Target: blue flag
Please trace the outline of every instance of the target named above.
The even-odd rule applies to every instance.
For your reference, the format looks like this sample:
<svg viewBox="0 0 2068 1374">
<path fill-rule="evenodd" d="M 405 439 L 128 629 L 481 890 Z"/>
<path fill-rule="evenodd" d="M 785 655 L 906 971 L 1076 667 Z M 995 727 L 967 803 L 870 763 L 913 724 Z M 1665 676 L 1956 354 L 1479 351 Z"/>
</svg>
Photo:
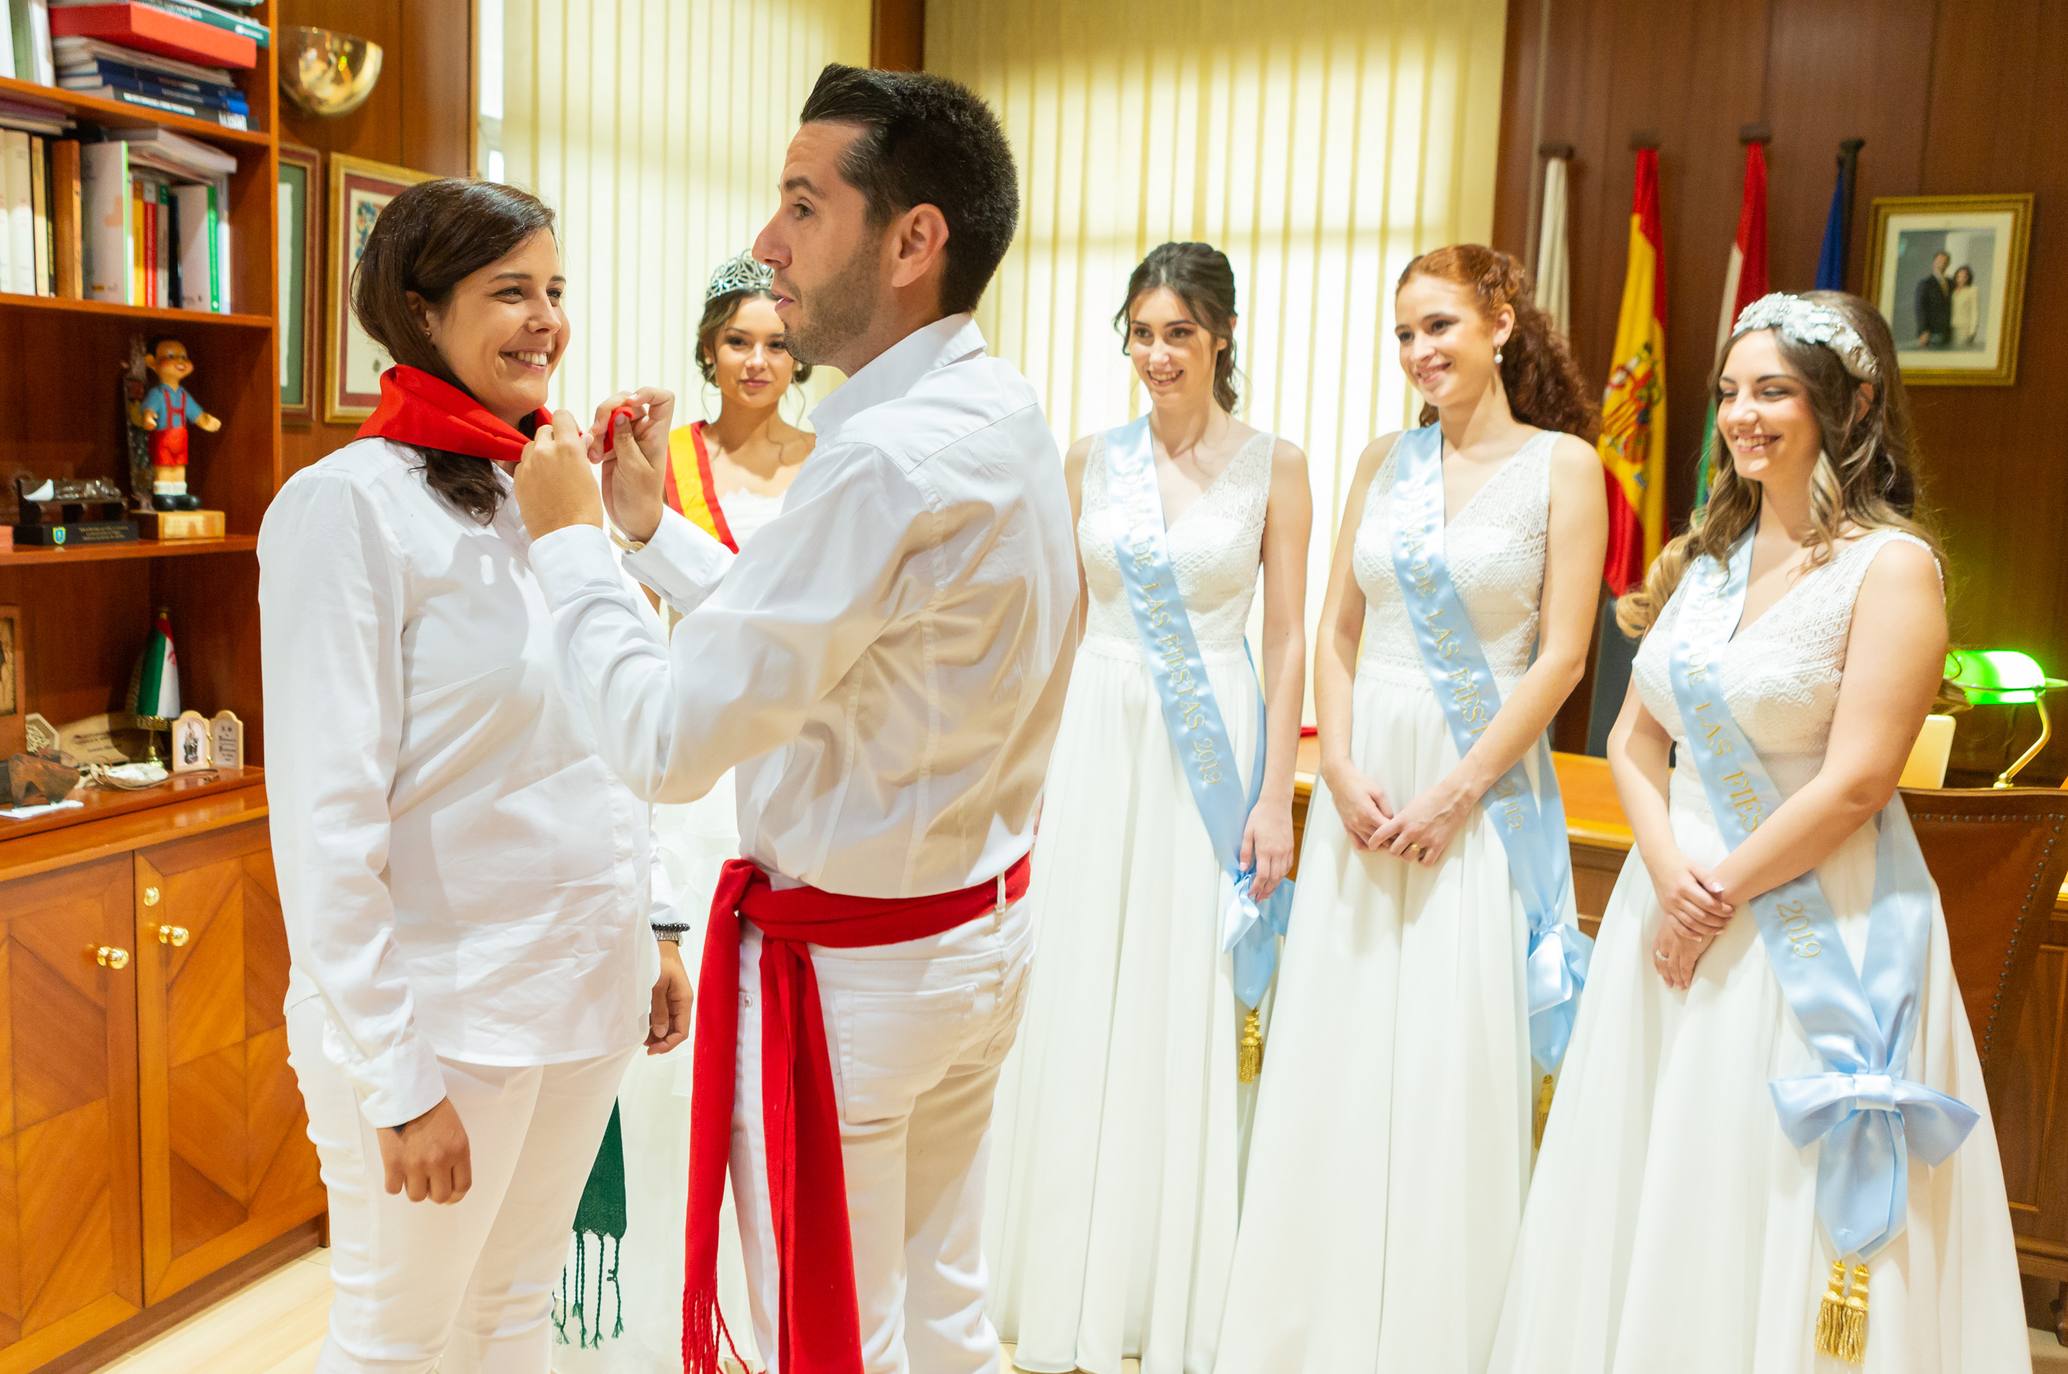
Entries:
<svg viewBox="0 0 2068 1374">
<path fill-rule="evenodd" d="M 1846 267 L 1852 188 L 1857 155 L 1861 140 L 1846 140 L 1837 159 L 1837 172 L 1816 272 L 1815 289 L 1845 291 Z"/>
</svg>

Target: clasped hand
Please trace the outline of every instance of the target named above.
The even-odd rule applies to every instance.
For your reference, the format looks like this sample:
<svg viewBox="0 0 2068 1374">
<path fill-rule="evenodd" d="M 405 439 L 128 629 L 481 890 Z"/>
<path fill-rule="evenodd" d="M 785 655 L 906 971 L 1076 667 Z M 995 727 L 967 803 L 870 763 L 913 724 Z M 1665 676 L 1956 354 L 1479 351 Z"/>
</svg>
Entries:
<svg viewBox="0 0 2068 1374">
<path fill-rule="evenodd" d="M 616 525 L 634 540 L 649 540 L 660 524 L 675 397 L 659 387 L 617 393 L 598 406 L 592 427 L 584 432 L 569 411 L 556 411 L 549 426 L 541 427 L 523 452 L 514 477 L 515 495 L 528 531 L 534 540 L 560 529 L 583 524 L 602 527 L 606 509 Z M 605 435 L 610 435 L 609 452 L 605 451 Z"/>
</svg>

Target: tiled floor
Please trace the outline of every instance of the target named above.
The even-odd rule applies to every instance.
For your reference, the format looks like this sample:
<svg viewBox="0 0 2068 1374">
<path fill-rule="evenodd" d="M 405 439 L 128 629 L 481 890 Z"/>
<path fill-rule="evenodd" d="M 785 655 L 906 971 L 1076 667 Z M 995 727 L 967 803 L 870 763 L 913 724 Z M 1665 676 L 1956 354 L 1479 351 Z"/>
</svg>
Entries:
<svg viewBox="0 0 2068 1374">
<path fill-rule="evenodd" d="M 323 1331 L 330 1291 L 327 1252 L 318 1251 L 289 1264 L 109 1366 L 101 1374 L 308 1374 L 313 1368 Z M 2035 1374 L 2068 1371 L 2068 1353 L 2050 1333 L 2032 1332 Z M 1137 1374 L 1135 1363 L 1128 1361 L 1125 1374 Z"/>
</svg>

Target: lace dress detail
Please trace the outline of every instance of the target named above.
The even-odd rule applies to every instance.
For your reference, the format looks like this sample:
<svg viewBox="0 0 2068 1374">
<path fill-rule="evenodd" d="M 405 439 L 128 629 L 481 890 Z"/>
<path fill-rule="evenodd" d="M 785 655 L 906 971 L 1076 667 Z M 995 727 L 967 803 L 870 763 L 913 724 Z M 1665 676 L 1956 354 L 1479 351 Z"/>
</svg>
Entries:
<svg viewBox="0 0 2068 1374">
<path fill-rule="evenodd" d="M 1532 437 L 1449 519 L 1443 543 L 1451 577 L 1496 679 L 1505 691 L 1525 673 L 1538 642 L 1540 606 L 1548 540 L 1550 454 L 1558 435 L 1547 431 Z M 1353 548 L 1353 572 L 1367 602 L 1358 672 L 1425 686 L 1427 674 L 1393 567 L 1395 458 L 1390 453 L 1374 476 Z"/>
<path fill-rule="evenodd" d="M 1827 562 L 1798 577 L 1762 615 L 1735 635 L 1719 657 L 1727 705 L 1783 791 L 1792 791 L 1821 765 L 1835 710 L 1856 597 L 1876 554 L 1891 542 L 1904 541 L 1929 549 L 1923 541 L 1904 531 L 1883 527 L 1839 547 Z M 1703 580 L 1689 575 L 1676 588 L 1636 655 L 1633 675 L 1647 709 L 1679 741 L 1685 735 L 1669 679 L 1669 657 L 1682 610 L 1690 596 L 1708 595 Z M 1675 804 L 1700 792 L 1675 788 Z"/>
<path fill-rule="evenodd" d="M 1259 573 L 1275 436 L 1260 432 L 1244 444 L 1196 501 L 1166 528 L 1166 546 L 1197 642 L 1205 653 L 1239 649 L 1245 636 Z M 1086 638 L 1122 642 L 1138 651 L 1138 634 L 1120 574 L 1114 540 L 1123 522 L 1108 500 L 1104 436 L 1094 440 L 1086 462 L 1078 537 L 1090 601 Z"/>
</svg>

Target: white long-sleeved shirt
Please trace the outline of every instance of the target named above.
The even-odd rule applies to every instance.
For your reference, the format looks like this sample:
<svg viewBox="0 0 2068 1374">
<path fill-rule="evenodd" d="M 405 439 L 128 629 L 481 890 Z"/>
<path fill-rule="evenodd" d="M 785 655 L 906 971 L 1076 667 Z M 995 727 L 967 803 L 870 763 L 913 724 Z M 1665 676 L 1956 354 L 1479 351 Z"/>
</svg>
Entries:
<svg viewBox="0 0 2068 1374">
<path fill-rule="evenodd" d="M 562 676 L 608 762 L 637 794 L 660 801 L 693 800 L 736 765 L 742 851 L 781 880 L 867 897 L 917 896 L 958 889 L 997 876 L 1026 853 L 1073 654 L 1077 579 L 1069 503 L 1057 450 L 1032 388 L 1009 364 L 989 356 L 970 318 L 953 316 L 917 331 L 860 370 L 814 412 L 818 446 L 789 490 L 783 512 L 762 530 L 708 595 L 679 570 L 697 566 L 701 532 L 671 513 L 647 549 L 625 560 L 630 570 L 687 613 L 665 646 L 643 627 L 602 532 L 590 526 L 554 531 L 532 549 L 533 565 L 555 610 Z"/>
<path fill-rule="evenodd" d="M 497 1065 L 562 1062 L 611 1054 L 642 1041 L 657 964 L 650 924 L 676 923 L 651 854 L 651 811 L 602 764 L 583 716 L 566 701 L 556 679 L 550 615 L 529 561 L 529 540 L 513 498 L 483 527 L 432 494 L 413 450 L 373 438 L 355 442 L 293 477 L 274 498 L 260 531 L 260 602 L 271 839 L 291 957 L 289 1004 L 319 995 L 327 1012 L 326 1050 L 355 1085 L 370 1124 L 388 1126 L 417 1117 L 446 1095 L 437 1057 Z M 706 556 L 696 569 L 715 576 L 724 560 Z"/>
</svg>

